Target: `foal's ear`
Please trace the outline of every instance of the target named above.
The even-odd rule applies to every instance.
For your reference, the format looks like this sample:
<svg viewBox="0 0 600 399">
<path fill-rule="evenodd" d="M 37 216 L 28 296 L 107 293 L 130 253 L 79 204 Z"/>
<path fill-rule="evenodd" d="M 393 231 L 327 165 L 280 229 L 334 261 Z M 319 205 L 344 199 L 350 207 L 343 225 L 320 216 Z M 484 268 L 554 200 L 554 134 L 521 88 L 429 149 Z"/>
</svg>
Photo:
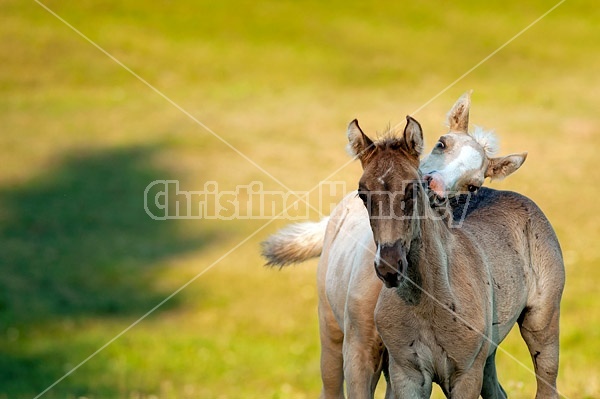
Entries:
<svg viewBox="0 0 600 399">
<path fill-rule="evenodd" d="M 423 136 L 422 129 L 418 121 L 408 115 L 406 116 L 407 124 L 404 130 L 404 140 L 406 144 L 408 150 L 410 154 L 418 158 L 421 154 L 423 150 Z"/>
<path fill-rule="evenodd" d="M 514 172 L 519 169 L 526 159 L 527 157 L 527 152 L 519 154 L 512 154 L 504 157 L 492 158 L 489 159 L 489 164 L 485 173 L 485 177 L 490 177 L 491 180 L 500 180 L 506 177 Z"/>
<path fill-rule="evenodd" d="M 375 147 L 372 140 L 362 131 L 358 124 L 358 122 L 355 118 L 349 125 L 347 131 L 347 135 L 349 142 L 347 149 L 348 152 L 351 156 L 359 158 L 363 166 Z"/>
<path fill-rule="evenodd" d="M 447 124 L 450 131 L 455 132 L 468 133 L 469 114 L 471 102 L 471 96 L 472 90 L 469 90 L 460 97 L 448 113 L 447 116 Z"/>
</svg>

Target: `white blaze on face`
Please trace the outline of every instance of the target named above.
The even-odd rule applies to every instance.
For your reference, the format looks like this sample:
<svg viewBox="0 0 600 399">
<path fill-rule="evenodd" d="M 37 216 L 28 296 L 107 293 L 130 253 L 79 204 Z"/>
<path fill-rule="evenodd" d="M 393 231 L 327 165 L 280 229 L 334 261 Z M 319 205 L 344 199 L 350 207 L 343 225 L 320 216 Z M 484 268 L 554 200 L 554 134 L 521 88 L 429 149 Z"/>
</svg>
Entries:
<svg viewBox="0 0 600 399">
<path fill-rule="evenodd" d="M 375 256 L 375 260 L 374 262 L 377 267 L 380 265 L 381 259 L 381 250 L 380 245 L 377 245 L 377 250 Z"/>
<path fill-rule="evenodd" d="M 447 190 L 452 191 L 455 187 L 458 181 L 472 171 L 481 169 L 484 160 L 481 152 L 472 147 L 467 145 L 462 147 L 457 155 L 446 165 L 441 169 L 436 170 L 442 177 Z"/>
<path fill-rule="evenodd" d="M 378 182 L 382 185 L 386 184 L 384 179 L 391 171 L 393 167 L 390 166 L 386 171 L 386 172 L 382 174 L 382 176 L 378 178 Z"/>
</svg>

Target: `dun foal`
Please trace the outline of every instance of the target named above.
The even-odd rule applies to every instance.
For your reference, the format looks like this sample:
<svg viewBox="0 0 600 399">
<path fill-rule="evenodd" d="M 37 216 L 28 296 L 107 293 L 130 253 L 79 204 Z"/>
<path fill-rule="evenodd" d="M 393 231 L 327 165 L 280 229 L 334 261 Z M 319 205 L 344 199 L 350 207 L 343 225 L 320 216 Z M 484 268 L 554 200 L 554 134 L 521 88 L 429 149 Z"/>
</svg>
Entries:
<svg viewBox="0 0 600 399">
<path fill-rule="evenodd" d="M 448 398 L 475 399 L 481 394 L 490 397 L 503 395 L 495 380 L 494 358 L 497 347 L 517 321 L 531 354 L 537 379 L 537 398 L 558 398 L 556 387 L 559 347 L 559 306 L 564 284 L 564 269 L 560 247 L 554 231 L 542 212 L 532 201 L 516 193 L 482 189 L 477 202 L 467 208 L 468 215 L 460 228 L 450 228 L 448 219 L 444 220 L 432 209 L 418 169 L 423 139 L 420 124 L 408 116 L 403 137 L 385 139 L 374 143 L 363 133 L 354 135 L 352 143 L 364 168 L 359 185 L 359 194 L 368 213 L 376 248 L 375 271 L 387 288 L 381 290 L 375 309 L 375 323 L 379 334 L 389 354 L 389 367 L 392 389 L 396 398 L 429 398 L 433 382 L 438 383 Z M 489 376 L 494 379 L 490 385 Z"/>
</svg>

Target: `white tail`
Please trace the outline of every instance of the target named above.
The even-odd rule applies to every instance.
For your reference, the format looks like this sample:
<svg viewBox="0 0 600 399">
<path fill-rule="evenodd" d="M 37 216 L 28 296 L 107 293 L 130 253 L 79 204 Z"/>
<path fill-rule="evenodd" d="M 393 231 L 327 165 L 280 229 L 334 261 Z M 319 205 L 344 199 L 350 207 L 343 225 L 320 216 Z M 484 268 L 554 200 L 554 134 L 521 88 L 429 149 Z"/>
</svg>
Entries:
<svg viewBox="0 0 600 399">
<path fill-rule="evenodd" d="M 298 223 L 287 226 L 265 240 L 261 243 L 262 251 L 262 256 L 267 259 L 267 265 L 272 266 L 278 265 L 282 267 L 290 264 L 302 262 L 312 258 L 320 256 L 323 247 L 323 243 L 329 217 L 325 217 L 318 222 L 308 222 Z"/>
</svg>

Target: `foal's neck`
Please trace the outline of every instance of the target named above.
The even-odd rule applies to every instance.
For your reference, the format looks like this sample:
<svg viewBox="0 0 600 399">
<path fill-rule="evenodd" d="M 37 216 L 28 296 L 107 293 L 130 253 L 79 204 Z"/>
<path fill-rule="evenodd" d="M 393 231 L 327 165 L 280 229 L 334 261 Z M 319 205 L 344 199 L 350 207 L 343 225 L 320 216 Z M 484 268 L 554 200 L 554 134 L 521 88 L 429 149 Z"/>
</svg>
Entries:
<svg viewBox="0 0 600 399">
<path fill-rule="evenodd" d="M 424 192 L 420 191 L 417 197 L 417 206 L 423 207 L 420 213 L 419 228 L 418 233 L 411 243 L 410 250 L 408 254 L 407 283 L 398 289 L 398 293 L 407 303 L 418 304 L 424 296 L 434 295 L 443 297 L 451 294 L 448 272 L 448 266 L 449 246 L 453 240 L 453 236 L 448 225 L 450 221 L 447 217 L 442 218 L 433 211 Z"/>
</svg>

